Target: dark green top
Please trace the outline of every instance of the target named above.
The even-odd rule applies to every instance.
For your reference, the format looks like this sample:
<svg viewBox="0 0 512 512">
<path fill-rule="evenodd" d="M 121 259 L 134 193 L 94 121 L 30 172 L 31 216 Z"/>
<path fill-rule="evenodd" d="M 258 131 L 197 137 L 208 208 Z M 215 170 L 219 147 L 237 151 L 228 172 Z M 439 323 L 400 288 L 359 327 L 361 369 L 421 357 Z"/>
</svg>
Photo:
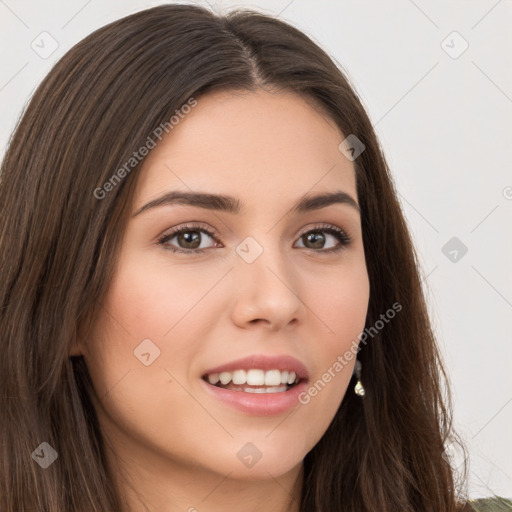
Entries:
<svg viewBox="0 0 512 512">
<path fill-rule="evenodd" d="M 508 512 L 512 511 L 512 501 L 504 498 L 498 497 L 489 498 L 474 500 L 469 500 L 470 504 L 476 512 Z"/>
</svg>

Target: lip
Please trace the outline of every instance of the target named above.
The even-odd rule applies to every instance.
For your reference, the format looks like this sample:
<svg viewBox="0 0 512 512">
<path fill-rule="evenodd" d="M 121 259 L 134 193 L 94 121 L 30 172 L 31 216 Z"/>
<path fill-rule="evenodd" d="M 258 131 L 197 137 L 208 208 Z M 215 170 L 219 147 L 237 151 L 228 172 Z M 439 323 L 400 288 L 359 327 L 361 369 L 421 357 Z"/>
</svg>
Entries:
<svg viewBox="0 0 512 512">
<path fill-rule="evenodd" d="M 229 372 L 241 369 L 245 370 L 254 369 L 261 369 L 265 371 L 276 369 L 282 371 L 290 370 L 294 371 L 301 380 L 308 380 L 309 374 L 305 365 L 297 359 L 291 356 L 286 355 L 276 356 L 270 356 L 257 354 L 243 358 L 206 370 L 202 377 L 206 377 L 206 375 L 214 373 Z"/>
<path fill-rule="evenodd" d="M 242 412 L 253 415 L 266 416 L 281 414 L 296 406 L 299 402 L 298 396 L 307 389 L 309 378 L 309 373 L 305 365 L 297 359 L 289 355 L 271 356 L 256 354 L 206 370 L 200 379 L 207 393 L 226 404 Z M 294 371 L 299 379 L 299 382 L 284 392 L 272 393 L 250 393 L 222 388 L 209 383 L 206 376 L 213 373 L 230 372 L 241 369 L 245 370 L 256 369 L 261 369 L 265 371 L 276 369 L 283 371 Z"/>
<path fill-rule="evenodd" d="M 218 387 L 210 384 L 205 379 L 200 379 L 207 393 L 226 404 L 238 410 L 247 414 L 259 416 L 269 416 L 281 414 L 286 412 L 299 404 L 299 395 L 306 391 L 308 385 L 306 380 L 302 380 L 297 384 L 286 391 L 275 393 L 265 393 L 257 394 L 231 390 Z"/>
</svg>

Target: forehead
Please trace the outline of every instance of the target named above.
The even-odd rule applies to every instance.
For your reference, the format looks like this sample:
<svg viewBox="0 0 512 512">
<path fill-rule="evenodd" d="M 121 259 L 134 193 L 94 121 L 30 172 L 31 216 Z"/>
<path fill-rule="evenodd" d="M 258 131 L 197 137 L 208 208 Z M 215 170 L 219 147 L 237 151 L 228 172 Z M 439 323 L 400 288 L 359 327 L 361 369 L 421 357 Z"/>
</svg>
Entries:
<svg viewBox="0 0 512 512">
<path fill-rule="evenodd" d="M 197 105 L 181 116 L 179 122 L 156 145 L 145 159 L 137 185 L 135 204 L 151 199 L 168 189 L 197 190 L 227 194 L 259 201 L 278 201 L 289 195 L 298 197 L 309 191 L 322 190 L 343 190 L 355 196 L 355 174 L 353 163 L 339 151 L 338 146 L 345 137 L 333 121 L 315 106 L 311 101 L 291 92 L 269 93 L 260 89 L 256 92 L 239 92 L 225 91 L 207 94 L 197 100 Z"/>
</svg>

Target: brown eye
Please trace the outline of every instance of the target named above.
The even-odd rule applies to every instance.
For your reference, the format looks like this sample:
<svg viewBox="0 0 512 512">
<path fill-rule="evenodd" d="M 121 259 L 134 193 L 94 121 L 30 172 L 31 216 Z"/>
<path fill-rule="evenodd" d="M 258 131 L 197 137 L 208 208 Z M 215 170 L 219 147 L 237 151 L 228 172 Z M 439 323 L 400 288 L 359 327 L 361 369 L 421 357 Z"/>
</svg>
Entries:
<svg viewBox="0 0 512 512">
<path fill-rule="evenodd" d="M 157 243 L 174 252 L 191 253 L 198 253 L 204 251 L 205 247 L 201 247 L 202 242 L 209 237 L 215 240 L 214 233 L 201 226 L 196 226 L 185 226 L 174 230 L 170 233 L 165 235 L 157 241 L 159 242 Z M 176 241 L 172 244 L 169 243 L 176 238 Z"/>
<path fill-rule="evenodd" d="M 305 245 L 312 244 L 311 248 L 318 249 L 322 249 L 325 243 L 326 237 L 322 232 L 311 232 L 302 236 L 303 242 L 304 240 Z"/>
<path fill-rule="evenodd" d="M 349 245 L 351 242 L 351 238 L 346 232 L 335 226 L 328 226 L 324 227 L 318 227 L 308 231 L 301 236 L 300 239 L 304 245 L 304 248 L 316 250 L 320 252 L 333 252 L 338 251 Z M 339 245 L 325 249 L 324 247 L 327 242 L 328 244 L 329 236 L 338 240 L 338 244 Z"/>
</svg>

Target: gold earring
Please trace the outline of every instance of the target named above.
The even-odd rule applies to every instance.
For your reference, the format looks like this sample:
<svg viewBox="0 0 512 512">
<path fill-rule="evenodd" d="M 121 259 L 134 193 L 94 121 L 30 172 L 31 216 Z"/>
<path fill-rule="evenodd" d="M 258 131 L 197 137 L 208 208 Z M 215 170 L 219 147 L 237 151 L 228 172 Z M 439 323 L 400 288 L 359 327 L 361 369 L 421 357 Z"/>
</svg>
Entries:
<svg viewBox="0 0 512 512">
<path fill-rule="evenodd" d="M 359 396 L 362 397 L 365 395 L 365 391 L 360 379 L 361 379 L 361 373 L 362 365 L 360 361 L 358 360 L 357 359 L 355 364 L 354 371 L 355 376 L 356 374 L 357 382 L 354 388 L 354 392 Z"/>
</svg>

